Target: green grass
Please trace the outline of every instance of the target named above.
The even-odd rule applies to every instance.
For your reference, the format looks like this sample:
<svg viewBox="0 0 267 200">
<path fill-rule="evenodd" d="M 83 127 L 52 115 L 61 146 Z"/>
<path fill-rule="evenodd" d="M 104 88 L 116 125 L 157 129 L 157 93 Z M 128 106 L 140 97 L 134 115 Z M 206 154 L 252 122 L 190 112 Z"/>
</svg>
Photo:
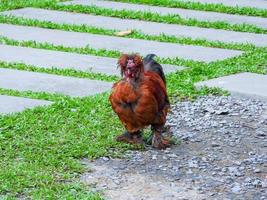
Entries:
<svg viewBox="0 0 267 200">
<path fill-rule="evenodd" d="M 80 174 L 89 170 L 79 162 L 83 158 L 93 159 L 102 156 L 120 156 L 124 150 L 135 147 L 115 142 L 113 137 L 124 130 L 109 105 L 107 93 L 85 98 L 71 98 L 67 96 L 44 93 L 30 92 L 21 92 L 12 90 L 0 89 L 1 94 L 49 100 L 55 103 L 48 107 L 41 107 L 8 116 L 0 116 L 0 196 L 9 199 L 28 197 L 32 199 L 88 199 L 97 200 L 101 199 L 101 195 L 87 192 L 91 190 L 79 182 Z M 226 44 L 218 42 L 211 42 L 204 40 L 193 40 L 189 38 L 178 38 L 166 36 L 150 36 L 136 32 L 127 37 L 178 43 L 198 45 L 241 50 L 245 52 L 242 56 L 221 61 L 208 63 L 179 59 L 158 59 L 163 63 L 188 66 L 187 70 L 174 73 L 167 76 L 168 91 L 173 101 L 179 99 L 193 99 L 199 96 L 209 94 L 220 95 L 227 94 L 223 90 L 205 88 L 201 90 L 197 90 L 193 87 L 196 82 L 239 72 L 245 72 L 266 73 L 267 57 L 267 48 L 259 48 L 249 45 Z M 87 54 L 117 58 L 120 53 L 116 51 L 98 50 L 89 47 L 81 48 L 74 48 L 30 41 L 21 42 L 1 37 L 0 43 L 11 45 Z M 117 77 L 71 70 L 45 69 L 18 63 L 11 64 L 0 62 L 1 67 L 24 70 L 109 81 L 116 81 Z M 115 30 L 95 29 L 93 27 L 60 25 L 35 21 L 30 21 L 14 18 L 1 18 L 1 22 L 13 23 L 81 32 L 88 32 L 98 34 L 113 35 Z M 0 2 L 0 10 L 29 6 L 51 7 L 53 0 L 10 0 Z"/>
<path fill-rule="evenodd" d="M 174 1 L 172 0 L 113 0 L 113 1 L 130 3 L 141 4 L 146 4 L 150 5 L 167 7 L 176 8 L 181 8 L 195 10 L 209 11 L 225 13 L 232 14 L 243 15 L 254 16 L 267 17 L 267 11 L 266 9 L 262 9 L 247 7 L 235 7 L 227 6 L 220 4 L 202 3 L 198 2 L 194 2 L 179 0 Z"/>
<path fill-rule="evenodd" d="M 194 19 L 188 19 L 182 18 L 178 15 L 161 15 L 156 13 L 150 12 L 146 12 L 127 10 L 120 11 L 104 8 L 93 6 L 71 5 L 56 5 L 52 4 L 48 6 L 43 6 L 43 8 L 51 9 L 55 10 L 68 11 L 79 13 L 107 16 L 113 17 L 117 17 L 125 19 L 135 19 L 149 21 L 165 23 L 172 24 L 176 24 L 190 26 L 195 26 L 207 28 L 223 29 L 228 30 L 244 32 L 263 33 L 267 33 L 267 30 L 250 24 L 230 24 L 226 22 L 222 21 L 213 22 L 201 21 Z"/>
<path fill-rule="evenodd" d="M 22 63 L 8 63 L 0 61 L 0 64 L 1 68 L 5 68 L 21 70 L 28 71 L 45 73 L 49 74 L 53 74 L 67 76 L 73 77 L 86 78 L 90 79 L 97 80 L 105 81 L 114 82 L 119 80 L 119 77 L 115 76 L 110 76 L 103 74 L 99 73 L 95 73 L 91 72 L 90 71 L 86 72 L 81 71 L 72 69 L 62 69 L 54 68 L 48 69 L 50 68 L 36 67 L 31 65 L 27 65 Z"/>
<path fill-rule="evenodd" d="M 113 137 L 121 128 L 116 121 L 110 119 L 115 117 L 111 110 L 107 100 L 107 94 L 88 98 L 78 99 L 62 99 L 55 102 L 55 104 L 47 108 L 38 108 L 33 111 L 28 110 L 20 114 L 4 117 L 0 117 L 1 132 L 0 136 L 1 150 L 0 154 L 2 158 L 0 164 L 0 178 L 1 182 L 0 187 L 1 194 L 12 196 L 31 196 L 35 199 L 67 199 L 79 199 L 79 195 L 84 195 L 86 191 L 84 187 L 76 183 L 80 173 L 86 171 L 76 160 L 85 157 L 94 158 L 103 155 L 110 155 L 109 149 L 115 148 L 118 152 L 123 146 L 114 142 Z M 84 199 L 92 199 L 88 197 Z"/>
</svg>

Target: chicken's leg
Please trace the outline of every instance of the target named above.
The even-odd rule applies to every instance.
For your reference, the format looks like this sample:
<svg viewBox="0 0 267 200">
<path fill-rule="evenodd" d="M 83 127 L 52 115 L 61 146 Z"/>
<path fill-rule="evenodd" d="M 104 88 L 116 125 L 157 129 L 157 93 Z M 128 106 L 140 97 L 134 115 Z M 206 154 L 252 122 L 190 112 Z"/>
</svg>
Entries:
<svg viewBox="0 0 267 200">
<path fill-rule="evenodd" d="M 170 146 L 170 141 L 162 136 L 162 134 L 163 126 L 153 125 L 152 128 L 153 133 L 152 142 L 152 146 L 157 149 L 165 149 Z"/>
<path fill-rule="evenodd" d="M 123 142 L 133 144 L 141 144 L 143 143 L 143 139 L 142 136 L 141 131 L 131 132 L 125 131 L 124 133 L 118 136 L 117 135 L 116 141 L 121 142 Z"/>
</svg>

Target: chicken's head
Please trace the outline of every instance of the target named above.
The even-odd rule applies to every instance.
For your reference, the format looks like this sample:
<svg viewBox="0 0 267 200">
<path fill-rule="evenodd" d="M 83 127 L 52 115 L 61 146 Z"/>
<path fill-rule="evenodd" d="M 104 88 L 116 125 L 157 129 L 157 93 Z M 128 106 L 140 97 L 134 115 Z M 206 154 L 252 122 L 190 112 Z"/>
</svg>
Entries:
<svg viewBox="0 0 267 200">
<path fill-rule="evenodd" d="M 139 55 L 135 54 L 127 55 L 128 54 L 123 54 L 119 59 L 118 63 L 118 67 L 120 67 L 121 71 L 121 75 L 127 79 L 128 80 L 134 80 L 134 81 L 138 80 L 144 71 L 144 68 L 142 59 Z"/>
</svg>

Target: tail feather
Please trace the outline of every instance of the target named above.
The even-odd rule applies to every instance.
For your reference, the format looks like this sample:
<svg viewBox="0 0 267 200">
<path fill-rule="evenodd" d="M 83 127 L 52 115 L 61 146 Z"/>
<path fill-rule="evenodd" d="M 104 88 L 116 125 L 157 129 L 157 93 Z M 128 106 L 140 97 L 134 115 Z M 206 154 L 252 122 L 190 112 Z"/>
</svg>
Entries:
<svg viewBox="0 0 267 200">
<path fill-rule="evenodd" d="M 147 56 L 143 58 L 143 62 L 147 63 L 155 59 L 153 58 L 156 57 L 156 54 L 147 54 L 149 55 L 145 55 Z"/>
<path fill-rule="evenodd" d="M 166 80 L 164 72 L 162 67 L 159 63 L 154 60 L 155 54 L 149 54 L 143 59 L 144 67 L 145 71 L 151 71 L 156 73 L 161 77 L 165 84 L 166 86 Z"/>
</svg>

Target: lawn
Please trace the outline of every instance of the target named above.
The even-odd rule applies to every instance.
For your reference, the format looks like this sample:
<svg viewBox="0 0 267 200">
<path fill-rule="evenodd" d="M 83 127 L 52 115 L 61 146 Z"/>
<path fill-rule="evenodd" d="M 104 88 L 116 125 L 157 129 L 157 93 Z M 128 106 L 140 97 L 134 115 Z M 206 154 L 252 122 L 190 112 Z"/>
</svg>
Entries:
<svg viewBox="0 0 267 200">
<path fill-rule="evenodd" d="M 101 199 L 101 195 L 92 193 L 79 180 L 80 174 L 89 169 L 79 163 L 82 158 L 94 159 L 103 156 L 119 156 L 127 149 L 136 147 L 117 143 L 113 140 L 114 136 L 124 130 L 109 104 L 107 93 L 85 98 L 72 98 L 61 95 L 55 95 L 44 93 L 22 92 L 0 89 L 0 94 L 19 96 L 50 100 L 55 102 L 51 107 L 39 108 L 8 116 L 0 116 L 0 153 L 1 157 L 0 166 L 0 194 L 5 199 L 29 197 L 33 199 Z M 127 37 L 161 41 L 174 43 L 187 44 L 241 50 L 245 52 L 242 56 L 215 62 L 208 63 L 179 59 L 158 59 L 163 63 L 187 66 L 187 70 L 174 73 L 167 76 L 168 91 L 173 101 L 196 98 L 197 96 L 210 94 L 221 95 L 226 93 L 218 89 L 203 89 L 199 91 L 194 88 L 194 83 L 200 81 L 240 72 L 247 72 L 266 73 L 267 55 L 267 47 L 261 48 L 246 44 L 227 44 L 220 42 L 211 42 L 204 40 L 196 40 L 189 38 L 179 38 L 162 35 L 158 36 L 149 36 L 137 31 Z M 211 27 L 248 32 L 266 33 L 267 31 L 253 26 L 235 26 L 224 23 L 208 23 L 187 21 L 178 17 L 174 18 L 147 13 L 116 12 L 111 10 L 91 7 L 73 6 L 59 6 L 55 4 L 57 0 L 1 0 L 0 5 L 1 11 L 29 6 L 68 11 L 98 14 L 128 18 L 134 18 L 152 21 L 199 26 L 204 27 Z M 86 26 L 62 25 L 34 20 L 27 20 L 20 18 L 0 16 L 0 22 L 57 29 L 108 35 L 114 35 L 115 31 L 102 29 Z M 5 44 L 87 54 L 117 58 L 120 53 L 116 51 L 98 50 L 88 48 L 72 48 L 33 42 L 20 42 L 6 38 L 0 36 L 0 43 Z M 55 74 L 101 80 L 112 81 L 118 81 L 117 77 L 71 70 L 43 69 L 18 63 L 7 64 L 1 61 L 1 67 Z M 233 9 L 222 7 L 210 6 L 206 9 L 220 12 L 244 14 L 266 17 L 266 11 L 255 9 Z M 136 1 L 131 2 L 142 3 L 148 3 L 166 6 L 169 0 L 153 1 Z M 201 4 L 190 4 L 187 8 L 205 10 Z M 186 4 L 171 4 L 172 7 L 182 7 Z"/>
</svg>

